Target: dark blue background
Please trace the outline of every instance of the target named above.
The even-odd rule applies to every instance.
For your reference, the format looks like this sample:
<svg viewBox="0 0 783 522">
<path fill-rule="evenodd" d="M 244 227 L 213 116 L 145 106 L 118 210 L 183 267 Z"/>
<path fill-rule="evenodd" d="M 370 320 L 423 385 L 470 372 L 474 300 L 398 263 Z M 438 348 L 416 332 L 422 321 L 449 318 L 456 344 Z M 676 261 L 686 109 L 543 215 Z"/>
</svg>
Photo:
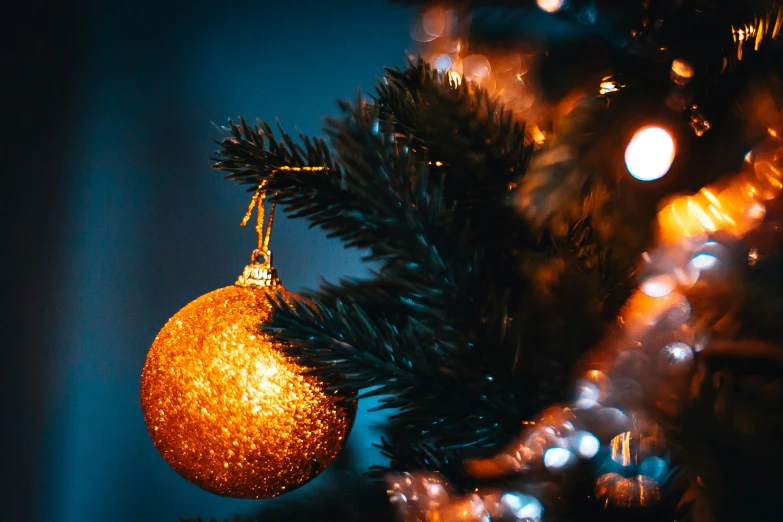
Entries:
<svg viewBox="0 0 783 522">
<path fill-rule="evenodd" d="M 146 352 L 157 331 L 174 312 L 199 295 L 234 282 L 255 242 L 253 229 L 238 227 L 250 195 L 210 171 L 212 123 L 224 124 L 228 117 L 280 118 L 288 130 L 318 133 L 324 116 L 335 113 L 334 100 L 369 91 L 384 65 L 401 64 L 408 44 L 407 24 L 411 13 L 382 1 L 186 2 L 30 2 L 8 14 L 3 34 L 5 110 L 3 153 L 7 177 L 2 219 L 7 229 L 3 276 L 4 300 L 4 436 L 3 509 L 6 520 L 81 522 L 172 521 L 181 516 L 227 517 L 258 510 L 263 503 L 224 499 L 204 492 L 180 478 L 161 459 L 147 435 L 139 403 L 139 379 Z M 279 219 L 272 244 L 282 281 L 293 291 L 317 285 L 320 279 L 365 273 L 357 252 L 346 250 L 301 223 Z M 363 469 L 380 457 L 366 449 L 374 420 L 362 410 L 349 443 L 352 450 L 342 468 Z M 347 472 L 338 468 L 327 472 L 296 494 L 303 498 L 340 485 Z"/>
</svg>

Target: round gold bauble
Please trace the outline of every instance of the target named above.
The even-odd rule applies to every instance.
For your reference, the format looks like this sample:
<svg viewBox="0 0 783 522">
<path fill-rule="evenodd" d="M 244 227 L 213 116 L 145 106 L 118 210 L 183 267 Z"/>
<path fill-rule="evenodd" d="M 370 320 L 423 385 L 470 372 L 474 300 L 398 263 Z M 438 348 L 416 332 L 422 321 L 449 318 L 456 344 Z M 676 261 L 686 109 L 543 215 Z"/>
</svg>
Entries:
<svg viewBox="0 0 783 522">
<path fill-rule="evenodd" d="M 290 491 L 306 483 L 327 467 L 343 448 L 355 416 L 355 406 L 326 391 L 319 378 L 304 375 L 304 368 L 283 355 L 280 346 L 259 329 L 259 324 L 270 319 L 272 309 L 264 288 L 234 285 L 210 292 L 187 305 L 170 319 L 153 342 L 142 373 L 141 400 L 145 420 L 154 443 L 166 461 L 184 478 L 208 491 L 225 496 L 244 498 L 268 498 Z"/>
</svg>

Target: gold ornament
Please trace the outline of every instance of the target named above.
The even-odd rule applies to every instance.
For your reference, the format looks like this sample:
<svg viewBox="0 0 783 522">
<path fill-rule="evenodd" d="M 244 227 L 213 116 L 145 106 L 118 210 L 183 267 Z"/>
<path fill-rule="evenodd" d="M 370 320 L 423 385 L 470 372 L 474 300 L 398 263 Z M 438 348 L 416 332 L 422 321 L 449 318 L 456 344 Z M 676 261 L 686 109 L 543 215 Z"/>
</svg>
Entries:
<svg viewBox="0 0 783 522">
<path fill-rule="evenodd" d="M 243 498 L 266 498 L 276 496 L 305 484 L 328 466 L 343 448 L 355 417 L 355 405 L 326 390 L 318 377 L 304 375 L 304 368 L 284 355 L 279 344 L 259 329 L 259 324 L 271 319 L 272 307 L 266 295 L 270 289 L 280 291 L 287 300 L 292 295 L 283 289 L 271 264 L 271 254 L 267 249 L 272 218 L 266 234 L 262 234 L 264 196 L 258 192 L 250 206 L 259 205 L 259 248 L 235 285 L 219 289 L 204 295 L 187 305 L 170 319 L 153 342 L 142 372 L 141 395 L 142 409 L 153 442 L 166 461 L 184 478 L 206 490 L 220 495 Z"/>
</svg>

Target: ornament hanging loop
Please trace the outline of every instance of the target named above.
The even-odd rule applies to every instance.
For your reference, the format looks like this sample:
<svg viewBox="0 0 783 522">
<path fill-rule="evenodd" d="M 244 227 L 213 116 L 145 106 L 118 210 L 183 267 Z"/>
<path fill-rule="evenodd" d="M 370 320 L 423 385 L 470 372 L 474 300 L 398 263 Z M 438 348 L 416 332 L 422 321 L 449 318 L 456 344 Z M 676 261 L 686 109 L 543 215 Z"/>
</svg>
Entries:
<svg viewBox="0 0 783 522">
<path fill-rule="evenodd" d="M 246 267 L 236 284 L 242 286 L 276 287 L 280 285 L 275 268 L 272 265 L 272 253 L 269 248 L 276 207 L 275 202 L 271 206 L 268 221 L 265 226 L 265 203 L 267 195 L 266 187 L 269 179 L 264 179 L 259 185 L 251 200 L 246 213 L 240 225 L 245 227 L 252 216 L 253 211 L 257 209 L 257 221 L 256 225 L 257 239 L 257 248 L 251 253 L 251 264 Z M 269 172 L 269 176 L 279 171 L 308 172 L 318 172 L 330 170 L 325 166 L 281 166 Z"/>
<path fill-rule="evenodd" d="M 263 180 L 251 199 L 248 209 L 240 225 L 245 227 L 252 216 L 253 211 L 257 209 L 257 221 L 256 225 L 257 239 L 257 248 L 251 253 L 251 264 L 245 267 L 243 273 L 235 283 L 240 286 L 271 287 L 276 287 L 280 284 L 276 270 L 272 265 L 272 253 L 269 247 L 276 206 L 273 202 L 269 215 L 269 219 L 265 227 L 265 213 L 266 189 L 267 181 Z"/>
<path fill-rule="evenodd" d="M 264 227 L 265 217 L 265 212 L 266 190 L 267 180 L 263 180 L 251 199 L 249 206 L 240 226 L 246 226 L 252 216 L 253 211 L 257 209 L 257 222 L 256 226 L 257 238 L 257 251 L 265 252 L 268 251 L 274 219 L 276 204 L 273 203 L 270 211 L 268 223 Z"/>
<path fill-rule="evenodd" d="M 272 259 L 272 252 L 268 250 L 254 249 L 251 255 L 251 263 L 259 264 L 264 265 L 271 265 Z"/>
</svg>

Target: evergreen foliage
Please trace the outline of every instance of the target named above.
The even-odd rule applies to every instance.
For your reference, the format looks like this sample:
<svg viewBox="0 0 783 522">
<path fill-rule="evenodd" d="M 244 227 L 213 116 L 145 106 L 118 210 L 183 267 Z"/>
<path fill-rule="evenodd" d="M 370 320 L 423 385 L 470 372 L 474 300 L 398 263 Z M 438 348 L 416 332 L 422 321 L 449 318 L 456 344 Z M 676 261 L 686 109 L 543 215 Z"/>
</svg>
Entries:
<svg viewBox="0 0 783 522">
<path fill-rule="evenodd" d="M 383 447 L 397 469 L 438 469 L 454 450 L 470 455 L 490 451 L 518 433 L 522 421 L 559 399 L 575 359 L 595 342 L 626 297 L 630 271 L 593 270 L 602 263 L 579 263 L 586 250 L 597 259 L 607 259 L 607 250 L 590 233 L 587 216 L 579 215 L 567 237 L 559 238 L 533 226 L 514 208 L 514 188 L 528 168 L 531 147 L 523 126 L 482 90 L 455 84 L 422 61 L 389 71 L 377 86 L 372 101 L 340 102 L 341 116 L 326 121 L 330 145 L 319 139 L 300 136 L 300 145 L 281 130 L 276 136 L 269 124 L 230 123 L 214 164 L 231 179 L 254 188 L 265 180 L 272 199 L 293 217 L 304 218 L 350 246 L 362 249 L 381 266 L 369 280 L 347 280 L 327 284 L 296 302 L 275 299 L 276 312 L 269 328 L 280 340 L 291 341 L 290 353 L 342 392 L 381 396 L 382 408 L 394 408 L 392 440 Z"/>
<path fill-rule="evenodd" d="M 581 36 L 606 52 L 606 63 L 629 87 L 607 97 L 587 96 L 535 155 L 524 125 L 483 89 L 453 82 L 421 61 L 386 71 L 370 99 L 339 103 L 340 114 L 326 121 L 327 140 L 299 135 L 299 141 L 266 123 L 229 122 L 214 167 L 252 190 L 265 181 L 271 198 L 293 218 L 303 218 L 349 247 L 361 249 L 378 267 L 369 278 L 329 282 L 297 299 L 274 298 L 275 314 L 267 329 L 287 346 L 287 351 L 349 400 L 378 395 L 381 408 L 392 410 L 392 423 L 379 447 L 394 470 L 438 470 L 456 487 L 469 491 L 477 484 L 463 471 L 463 458 L 492 454 L 520 432 L 522 422 L 563 397 L 575 361 L 604 335 L 634 285 L 638 260 L 653 238 L 652 224 L 661 200 L 677 192 L 692 192 L 739 168 L 745 151 L 783 120 L 781 42 L 770 40 L 738 64 L 730 26 L 780 6 L 776 1 L 623 2 L 574 0 L 558 16 L 582 26 Z M 699 357 L 703 381 L 694 381 L 692 404 L 666 425 L 674 453 L 682 464 L 662 480 L 662 501 L 653 507 L 623 512 L 607 511 L 592 498 L 594 484 L 577 472 L 557 520 L 705 520 L 742 518 L 755 490 L 766 492 L 756 512 L 769 505 L 771 485 L 751 477 L 782 466 L 780 419 L 782 359 L 780 350 L 761 343 Z M 747 259 L 730 261 L 743 266 L 736 281 L 696 283 L 688 292 L 694 319 L 729 339 L 756 337 L 779 344 L 781 337 L 781 235 L 769 239 L 771 222 L 760 240 L 750 235 L 737 250 L 759 247 L 759 264 L 747 267 Z M 627 175 L 621 155 L 631 133 L 653 117 L 677 129 L 678 157 L 665 181 L 643 189 Z M 518 40 L 534 2 L 493 1 L 460 2 L 473 14 L 470 36 L 474 52 L 482 46 L 508 48 Z M 714 130 L 698 139 L 688 126 L 689 111 L 667 109 L 672 58 L 688 57 L 699 72 L 688 92 L 710 115 Z M 583 87 L 584 78 L 556 63 L 545 95 L 553 99 Z M 662 18 L 629 38 L 635 23 L 657 12 Z M 768 213 L 780 216 L 780 204 L 770 202 Z M 758 421 L 753 434 L 742 432 L 750 420 Z M 597 9 L 592 22 L 582 15 Z"/>
</svg>

